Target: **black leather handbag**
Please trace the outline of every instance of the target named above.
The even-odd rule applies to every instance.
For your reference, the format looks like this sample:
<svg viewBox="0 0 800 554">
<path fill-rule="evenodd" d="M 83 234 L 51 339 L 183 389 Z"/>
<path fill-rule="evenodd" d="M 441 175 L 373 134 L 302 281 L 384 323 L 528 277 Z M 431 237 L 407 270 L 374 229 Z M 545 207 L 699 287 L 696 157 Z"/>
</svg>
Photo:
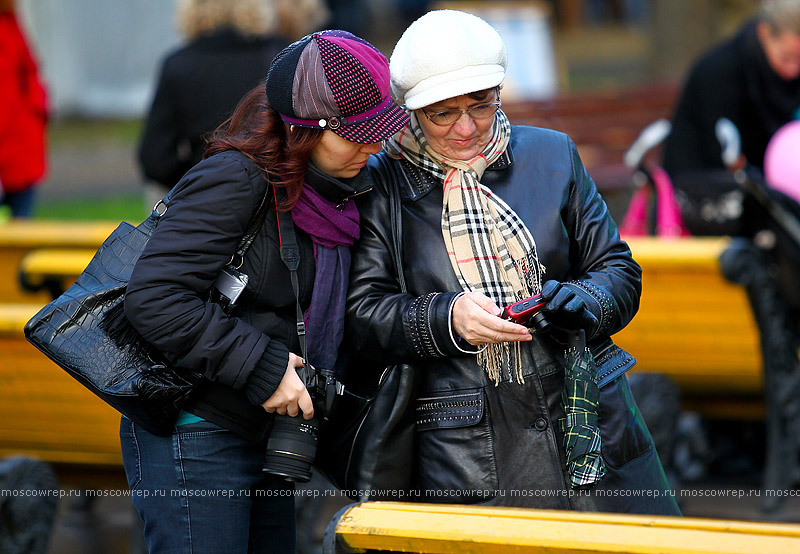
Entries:
<svg viewBox="0 0 800 554">
<path fill-rule="evenodd" d="M 352 392 L 347 385 L 347 369 L 344 376 L 345 389 L 335 397 L 327 420 L 322 423 L 315 465 L 331 482 L 348 496 L 357 500 L 397 500 L 411 485 L 415 428 L 414 406 L 419 373 L 413 365 L 397 364 L 386 367 L 381 374 L 374 392 L 363 396 Z M 401 290 L 407 292 L 402 266 L 401 240 L 402 236 L 399 190 L 390 186 L 389 197 L 392 230 L 395 248 L 393 253 Z M 348 365 L 362 363 L 354 359 Z M 364 369 L 355 368 L 360 375 Z"/>
<path fill-rule="evenodd" d="M 155 348 L 145 341 L 129 323 L 123 312 L 123 302 L 129 279 L 135 265 L 167 207 L 170 195 L 158 203 L 149 217 L 137 226 L 124 222 L 104 241 L 87 267 L 63 294 L 42 308 L 25 326 L 25 336 L 32 344 L 92 392 L 121 413 L 154 434 L 166 436 L 171 435 L 180 410 L 204 376 L 188 368 L 173 368 Z M 265 197 L 249 225 L 237 248 L 236 259 L 241 260 L 263 222 L 267 204 Z M 230 298 L 226 291 L 214 290 L 211 296 Z M 225 307 L 230 311 L 235 299 Z"/>
<path fill-rule="evenodd" d="M 385 368 L 375 394 L 369 397 L 357 395 L 346 389 L 334 399 L 329 418 L 321 426 L 315 465 L 329 480 L 347 496 L 357 501 L 376 500 L 398 500 L 409 496 L 404 492 L 410 489 L 413 460 L 415 425 L 414 405 L 418 373 L 413 365 L 399 364 Z"/>
</svg>

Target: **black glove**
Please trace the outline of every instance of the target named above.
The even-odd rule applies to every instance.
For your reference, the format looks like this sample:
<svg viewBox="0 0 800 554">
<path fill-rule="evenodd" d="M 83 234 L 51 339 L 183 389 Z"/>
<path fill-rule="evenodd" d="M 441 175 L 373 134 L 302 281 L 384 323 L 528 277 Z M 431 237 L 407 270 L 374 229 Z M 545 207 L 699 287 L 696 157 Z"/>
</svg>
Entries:
<svg viewBox="0 0 800 554">
<path fill-rule="evenodd" d="M 587 339 L 593 335 L 599 324 L 598 318 L 588 309 L 583 299 L 569 287 L 562 286 L 561 282 L 554 280 L 547 280 L 542 287 L 542 297 L 548 303 L 543 307 L 543 312 L 547 320 L 554 326 L 568 331 L 585 330 Z"/>
</svg>

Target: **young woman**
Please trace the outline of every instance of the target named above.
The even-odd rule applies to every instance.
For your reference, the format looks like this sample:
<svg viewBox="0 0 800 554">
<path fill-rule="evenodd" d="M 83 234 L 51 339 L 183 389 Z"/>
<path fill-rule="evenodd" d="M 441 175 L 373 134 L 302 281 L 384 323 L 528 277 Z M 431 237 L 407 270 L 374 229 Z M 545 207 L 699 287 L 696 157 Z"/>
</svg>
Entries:
<svg viewBox="0 0 800 554">
<path fill-rule="evenodd" d="M 308 392 L 296 370 L 304 366 L 297 329 L 296 302 L 289 271 L 281 259 L 278 211 L 291 213 L 300 253 L 299 300 L 307 318 L 308 362 L 318 369 L 332 369 L 342 330 L 343 305 L 349 267 L 349 246 L 359 235 L 359 214 L 350 198 L 368 190 L 368 183 L 359 176 L 369 157 L 380 149 L 379 142 L 403 127 L 409 119 L 390 99 L 387 60 L 372 45 L 342 30 L 311 34 L 283 50 L 272 63 L 264 86 L 251 91 L 209 143 L 205 158 L 187 173 L 173 189 L 166 211 L 131 276 L 124 309 L 133 326 L 175 366 L 197 369 L 207 378 L 183 412 L 171 437 L 155 436 L 123 417 L 121 429 L 124 466 L 151 552 L 271 552 L 295 552 L 293 483 L 261 471 L 275 413 L 311 419 L 314 409 Z M 263 223 L 239 269 L 250 278 L 232 316 L 207 298 L 220 270 L 227 264 L 262 200 L 269 206 Z"/>
</svg>

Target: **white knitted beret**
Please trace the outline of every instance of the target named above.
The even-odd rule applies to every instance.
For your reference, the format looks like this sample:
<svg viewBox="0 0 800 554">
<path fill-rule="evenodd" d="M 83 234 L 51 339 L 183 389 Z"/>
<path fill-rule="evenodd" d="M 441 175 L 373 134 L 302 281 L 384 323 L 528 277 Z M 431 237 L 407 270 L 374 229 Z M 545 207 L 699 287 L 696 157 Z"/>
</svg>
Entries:
<svg viewBox="0 0 800 554">
<path fill-rule="evenodd" d="M 454 10 L 436 10 L 423 15 L 408 27 L 396 44 L 390 59 L 391 88 L 397 102 L 412 110 L 421 108 L 446 99 L 498 86 L 503 81 L 507 62 L 506 47 L 499 33 L 483 19 L 468 13 Z"/>
</svg>

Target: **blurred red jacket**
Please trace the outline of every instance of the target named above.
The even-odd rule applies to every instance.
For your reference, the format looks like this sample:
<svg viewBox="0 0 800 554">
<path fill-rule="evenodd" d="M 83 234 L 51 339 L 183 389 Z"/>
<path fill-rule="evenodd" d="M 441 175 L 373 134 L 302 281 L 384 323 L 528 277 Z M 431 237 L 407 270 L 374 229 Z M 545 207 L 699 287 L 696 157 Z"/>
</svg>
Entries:
<svg viewBox="0 0 800 554">
<path fill-rule="evenodd" d="M 47 101 L 45 88 L 39 79 L 37 67 L 13 12 L 0 13 L 0 183 L 5 192 L 19 192 L 32 186 L 43 178 L 46 168 L 46 143 Z"/>
</svg>

